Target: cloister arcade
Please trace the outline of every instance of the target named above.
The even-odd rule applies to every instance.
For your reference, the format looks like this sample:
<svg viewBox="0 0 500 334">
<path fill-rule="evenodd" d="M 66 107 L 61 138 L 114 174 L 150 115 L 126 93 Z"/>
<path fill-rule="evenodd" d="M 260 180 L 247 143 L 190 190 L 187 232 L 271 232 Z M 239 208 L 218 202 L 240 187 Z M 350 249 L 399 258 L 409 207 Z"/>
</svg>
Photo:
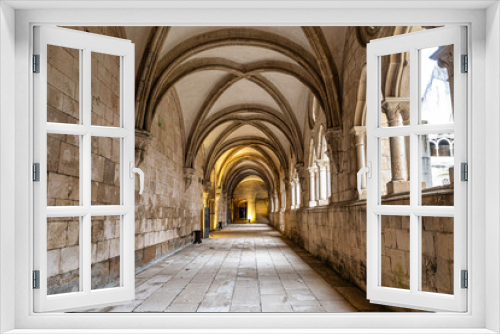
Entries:
<svg viewBox="0 0 500 334">
<path fill-rule="evenodd" d="M 136 50 L 135 94 L 136 162 L 146 175 L 144 195 L 136 194 L 135 260 L 138 273 L 184 249 L 192 247 L 193 231 L 203 229 L 205 237 L 219 229 L 242 223 L 265 223 L 308 252 L 357 289 L 366 290 L 366 175 L 362 176 L 359 193 L 356 181 L 356 171 L 367 166 L 366 117 L 366 45 L 370 40 L 434 28 L 420 27 L 71 27 L 79 30 L 133 40 Z M 423 187 L 423 200 L 430 205 L 453 205 L 453 133 L 422 137 L 422 163 L 426 166 Z M 63 48 L 54 48 L 49 54 L 49 117 L 71 123 L 74 104 L 78 101 L 77 54 Z M 408 53 L 382 57 L 383 126 L 391 127 L 410 124 Z M 68 137 L 49 136 L 48 201 L 55 206 L 78 200 L 75 189 L 78 143 Z M 446 218 L 441 218 L 438 228 L 424 230 L 426 244 L 423 263 L 424 286 L 430 291 L 451 293 L 453 258 L 448 248 L 453 247 L 453 230 Z M 71 275 L 78 269 L 78 259 L 71 255 L 77 239 L 72 221 L 59 218 L 48 222 L 49 238 L 48 258 L 52 268 L 49 279 L 52 293 L 73 290 L 78 278 Z M 401 205 L 409 200 L 410 162 L 408 137 L 390 137 L 382 139 L 382 202 Z M 409 225 L 403 217 L 390 222 L 384 232 L 383 269 L 382 279 L 386 286 L 407 287 L 409 283 Z M 111 218 L 95 219 L 92 224 L 93 285 L 113 286 L 117 272 L 113 239 L 118 238 Z M 92 116 L 101 125 L 113 124 L 118 93 L 113 73 L 117 64 L 105 56 L 93 58 L 92 79 L 101 89 L 93 91 Z M 107 201 L 119 185 L 119 167 L 113 157 L 118 148 L 110 141 L 95 143 L 92 154 L 92 187 L 95 191 L 92 201 L 98 203 Z M 429 86 L 423 99 L 429 103 L 448 103 L 448 120 L 453 121 L 452 105 L 453 83 L 452 48 L 440 47 L 429 54 L 431 65 Z M 424 115 L 432 123 L 434 115 Z"/>
</svg>

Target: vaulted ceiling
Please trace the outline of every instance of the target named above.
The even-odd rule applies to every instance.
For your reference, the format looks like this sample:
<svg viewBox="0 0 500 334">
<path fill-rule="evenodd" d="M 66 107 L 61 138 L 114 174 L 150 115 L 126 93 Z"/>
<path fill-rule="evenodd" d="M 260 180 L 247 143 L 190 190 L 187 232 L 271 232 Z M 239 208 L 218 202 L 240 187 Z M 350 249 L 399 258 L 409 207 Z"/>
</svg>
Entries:
<svg viewBox="0 0 500 334">
<path fill-rule="evenodd" d="M 205 180 L 209 180 L 214 167 L 216 186 L 228 187 L 250 176 L 260 177 L 272 190 L 276 185 L 279 170 L 289 171 L 287 157 L 292 151 L 298 163 L 304 161 L 303 135 L 311 96 L 316 96 L 326 115 L 328 126 L 340 126 L 339 72 L 335 64 L 341 64 L 347 27 L 125 27 L 126 37 L 136 44 L 137 100 L 137 128 L 149 131 L 157 106 L 166 92 L 172 89 L 176 91 L 181 109 L 185 138 L 185 168 L 192 168 L 197 155 L 203 151 Z"/>
</svg>

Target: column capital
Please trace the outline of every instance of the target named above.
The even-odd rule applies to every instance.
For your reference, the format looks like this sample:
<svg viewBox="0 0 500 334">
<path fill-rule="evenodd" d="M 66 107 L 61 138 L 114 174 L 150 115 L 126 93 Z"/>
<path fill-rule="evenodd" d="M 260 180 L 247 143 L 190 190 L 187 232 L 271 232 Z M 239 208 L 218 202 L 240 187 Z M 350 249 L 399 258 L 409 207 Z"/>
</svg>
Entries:
<svg viewBox="0 0 500 334">
<path fill-rule="evenodd" d="M 401 125 L 399 121 L 399 115 L 404 121 L 409 120 L 409 113 L 410 103 L 409 98 L 399 97 L 387 97 L 382 103 L 382 112 L 385 113 L 389 123 L 389 126 L 396 126 Z"/>
<path fill-rule="evenodd" d="M 358 136 L 366 134 L 366 126 L 353 126 L 350 131 L 350 134 L 353 136 Z"/>
<path fill-rule="evenodd" d="M 315 175 L 313 174 L 315 173 L 318 171 L 318 167 L 314 165 L 313 165 L 309 167 L 308 166 L 308 170 L 311 175 Z"/>
<path fill-rule="evenodd" d="M 355 138 L 355 144 L 356 146 L 365 144 L 366 132 L 366 126 L 353 126 L 350 132 L 350 135 Z"/>
<path fill-rule="evenodd" d="M 316 162 L 318 166 L 319 169 L 321 170 L 325 169 L 325 171 L 328 167 L 329 161 L 325 160 L 317 160 Z"/>
</svg>

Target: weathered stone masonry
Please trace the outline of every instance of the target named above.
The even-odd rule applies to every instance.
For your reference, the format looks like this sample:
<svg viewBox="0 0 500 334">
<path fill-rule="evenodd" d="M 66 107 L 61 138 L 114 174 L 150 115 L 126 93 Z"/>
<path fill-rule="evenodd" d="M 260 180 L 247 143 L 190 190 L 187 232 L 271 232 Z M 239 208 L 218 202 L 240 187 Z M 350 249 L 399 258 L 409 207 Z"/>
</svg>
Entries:
<svg viewBox="0 0 500 334">
<path fill-rule="evenodd" d="M 135 254 L 136 270 L 139 271 L 165 256 L 181 249 L 191 242 L 192 229 L 199 226 L 202 202 L 200 179 L 201 172 L 196 175 L 195 180 L 186 191 L 178 191 L 185 188 L 183 165 L 184 153 L 184 139 L 181 130 L 180 109 L 175 90 L 171 90 L 161 101 L 149 133 L 138 132 L 136 143 L 136 161 L 146 174 L 144 194 L 140 196 L 136 191 L 136 250 Z M 78 291 L 79 245 L 79 218 L 48 218 L 48 294 Z M 79 123 L 79 58 L 78 51 L 50 46 L 49 50 L 48 79 L 48 122 Z M 67 135 L 49 135 L 47 139 L 48 153 L 48 179 L 47 206 L 79 205 L 79 137 Z M 119 281 L 120 265 L 119 258 L 120 240 L 120 226 L 119 217 L 92 217 L 92 289 L 115 286 Z M 119 125 L 119 69 L 119 57 L 92 53 L 92 125 L 115 126 Z M 120 139 L 92 137 L 92 205 L 119 204 L 120 170 Z M 75 28 L 115 36 L 114 28 L 93 27 L 89 28 Z M 196 166 L 202 164 L 198 158 Z"/>
</svg>

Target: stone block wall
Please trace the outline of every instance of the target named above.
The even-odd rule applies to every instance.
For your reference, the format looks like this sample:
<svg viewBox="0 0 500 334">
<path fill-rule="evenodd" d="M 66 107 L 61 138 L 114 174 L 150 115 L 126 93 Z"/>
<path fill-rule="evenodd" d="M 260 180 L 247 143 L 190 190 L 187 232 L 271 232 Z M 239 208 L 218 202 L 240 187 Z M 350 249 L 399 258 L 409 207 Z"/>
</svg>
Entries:
<svg viewBox="0 0 500 334">
<path fill-rule="evenodd" d="M 192 230 L 199 227 L 201 220 L 202 201 L 201 178 L 201 156 L 196 160 L 195 167 L 198 172 L 189 188 L 185 189 L 183 166 L 183 153 L 184 137 L 179 116 L 181 110 L 173 90 L 160 101 L 146 144 L 142 149 L 142 162 L 139 167 L 145 172 L 145 187 L 143 195 L 138 194 L 139 185 L 136 177 L 136 249 L 135 254 L 136 270 L 140 271 L 156 261 L 183 248 L 192 241 Z M 48 289 L 50 294 L 79 291 L 79 219 L 74 217 L 49 218 L 47 222 Z M 48 91 L 47 120 L 52 122 L 78 124 L 79 120 L 79 51 L 58 47 L 48 47 Z M 47 165 L 47 206 L 79 205 L 79 152 L 80 140 L 77 135 L 47 135 L 48 160 Z M 116 285 L 119 281 L 120 266 L 119 247 L 120 226 L 119 217 L 92 217 L 92 288 L 97 289 Z M 91 205 L 107 205 L 120 204 L 120 139 L 94 137 L 91 142 L 92 163 L 91 182 Z M 93 53 L 91 62 L 92 66 L 92 125 L 119 126 L 119 57 Z M 92 31 L 108 35 L 110 31 Z"/>
<path fill-rule="evenodd" d="M 150 142 L 145 151 L 144 160 L 139 167 L 145 172 L 145 185 L 143 195 L 138 194 L 139 185 L 136 178 L 136 270 L 146 267 L 151 263 L 165 256 L 181 249 L 192 242 L 192 230 L 201 228 L 203 198 L 201 185 L 199 181 L 202 177 L 202 155 L 198 156 L 195 164 L 197 173 L 189 187 L 185 189 L 183 167 L 184 151 L 179 116 L 180 109 L 173 90 L 162 99 L 159 105 L 152 125 Z"/>
<path fill-rule="evenodd" d="M 307 208 L 271 214 L 270 224 L 279 230 L 280 225 L 284 225 L 284 235 L 327 264 L 345 279 L 366 291 L 366 239 L 366 201 L 353 201 L 346 203 L 314 208 Z M 423 220 L 422 229 L 422 291 L 436 292 L 453 294 L 453 218 L 430 217 Z M 382 248 L 382 285 L 391 287 L 409 288 L 409 219 L 405 217 L 390 217 L 390 219 L 383 218 Z M 426 190 L 422 201 L 428 205 L 453 204 L 453 189 L 443 187 L 432 191 Z M 385 196 L 384 204 L 408 205 L 408 195 L 398 196 Z"/>
</svg>

